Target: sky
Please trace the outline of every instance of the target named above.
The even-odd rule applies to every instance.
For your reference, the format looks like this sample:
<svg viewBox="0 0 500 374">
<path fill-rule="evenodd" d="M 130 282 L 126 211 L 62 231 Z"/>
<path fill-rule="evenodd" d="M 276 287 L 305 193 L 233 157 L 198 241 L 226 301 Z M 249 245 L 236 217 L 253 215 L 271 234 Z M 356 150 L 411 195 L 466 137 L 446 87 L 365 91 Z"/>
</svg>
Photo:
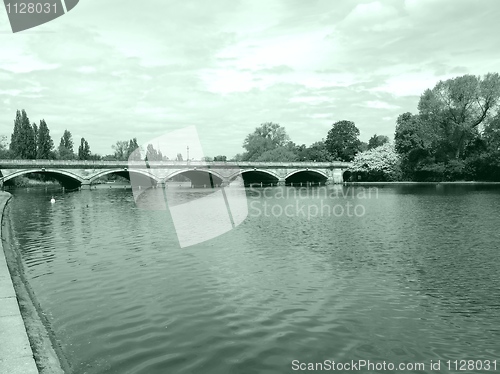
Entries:
<svg viewBox="0 0 500 374">
<path fill-rule="evenodd" d="M 93 153 L 110 154 L 116 141 L 137 137 L 140 144 L 167 137 L 170 132 L 195 125 L 205 156 L 226 155 L 230 157 L 243 151 L 243 139 L 263 122 L 275 122 L 285 127 L 293 142 L 308 145 L 325 138 L 333 123 L 340 120 L 352 120 L 360 130 L 360 139 L 366 141 L 375 133 L 393 137 L 397 115 L 406 112 L 416 112 L 419 96 L 439 81 L 466 74 L 482 75 L 500 70 L 500 49 L 498 43 L 500 32 L 500 0 L 389 0 L 385 1 L 341 0 L 215 0 L 211 1 L 129 0 L 82 0 L 73 10 L 55 20 L 32 29 L 12 34 L 6 11 L 0 8 L 0 135 L 11 135 L 16 109 L 25 109 L 32 122 L 46 121 L 57 145 L 65 129 L 71 130 L 76 145 L 85 136 Z M 186 152 L 186 145 L 179 142 L 168 157 Z"/>
</svg>

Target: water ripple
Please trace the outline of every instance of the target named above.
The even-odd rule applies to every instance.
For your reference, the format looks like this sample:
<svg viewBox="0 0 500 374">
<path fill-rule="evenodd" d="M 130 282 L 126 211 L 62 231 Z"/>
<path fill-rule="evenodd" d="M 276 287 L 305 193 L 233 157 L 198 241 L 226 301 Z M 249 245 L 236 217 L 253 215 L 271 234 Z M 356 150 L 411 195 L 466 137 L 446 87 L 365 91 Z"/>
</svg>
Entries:
<svg viewBox="0 0 500 374">
<path fill-rule="evenodd" d="M 415 190 L 403 187 L 381 189 L 378 199 L 359 200 L 356 195 L 345 198 L 354 203 L 362 203 L 367 211 L 364 217 L 316 217 L 308 221 L 301 217 L 248 217 L 242 225 L 222 236 L 188 249 L 179 249 L 169 212 L 139 210 L 128 190 L 106 190 L 86 191 L 56 196 L 57 203 L 51 205 L 43 192 L 16 192 L 12 205 L 12 224 L 29 280 L 73 368 L 73 373 L 218 373 L 290 373 L 292 360 L 322 363 L 325 359 L 406 362 L 470 358 L 496 358 L 500 334 L 500 276 L 498 271 L 500 240 L 499 224 L 500 192 L 496 191 L 435 192 L 428 189 Z M 159 189 L 140 195 L 147 203 Z M 294 201 L 278 199 L 272 203 L 286 205 Z"/>
</svg>

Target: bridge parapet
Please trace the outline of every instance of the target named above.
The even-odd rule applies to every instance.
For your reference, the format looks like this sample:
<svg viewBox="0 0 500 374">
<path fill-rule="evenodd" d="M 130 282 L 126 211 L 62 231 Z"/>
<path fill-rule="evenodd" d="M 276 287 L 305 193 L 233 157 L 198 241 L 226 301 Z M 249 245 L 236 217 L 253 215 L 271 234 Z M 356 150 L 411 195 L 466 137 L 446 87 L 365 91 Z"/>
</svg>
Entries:
<svg viewBox="0 0 500 374">
<path fill-rule="evenodd" d="M 172 160 L 164 161 L 102 161 L 80 160 L 0 160 L 0 169 L 40 168 L 63 168 L 92 169 L 105 168 L 105 169 L 134 167 L 135 168 L 174 168 L 195 167 L 218 168 L 237 168 L 246 169 L 254 167 L 259 168 L 324 168 L 330 169 L 333 168 L 347 169 L 352 163 L 339 161 L 329 162 L 253 162 L 249 161 L 243 162 L 216 162 L 194 161 L 176 161 Z"/>
</svg>

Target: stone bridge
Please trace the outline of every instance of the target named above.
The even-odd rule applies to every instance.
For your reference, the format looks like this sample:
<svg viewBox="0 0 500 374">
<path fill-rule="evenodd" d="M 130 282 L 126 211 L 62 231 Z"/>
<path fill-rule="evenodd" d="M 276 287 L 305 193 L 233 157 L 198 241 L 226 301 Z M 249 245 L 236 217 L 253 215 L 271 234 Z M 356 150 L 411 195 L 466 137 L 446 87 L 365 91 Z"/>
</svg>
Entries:
<svg viewBox="0 0 500 374">
<path fill-rule="evenodd" d="M 116 174 L 126 178 L 136 186 L 155 187 L 160 184 L 164 187 L 166 182 L 177 175 L 182 175 L 190 179 L 193 186 L 212 186 L 230 185 L 233 181 L 242 179 L 246 185 L 252 184 L 271 185 L 327 184 L 343 182 L 343 173 L 351 164 L 344 162 L 215 162 L 193 161 L 76 161 L 44 160 L 0 160 L 0 187 L 13 178 L 30 173 L 39 173 L 48 174 L 58 180 L 64 187 L 88 189 L 102 177 L 109 174 Z"/>
</svg>

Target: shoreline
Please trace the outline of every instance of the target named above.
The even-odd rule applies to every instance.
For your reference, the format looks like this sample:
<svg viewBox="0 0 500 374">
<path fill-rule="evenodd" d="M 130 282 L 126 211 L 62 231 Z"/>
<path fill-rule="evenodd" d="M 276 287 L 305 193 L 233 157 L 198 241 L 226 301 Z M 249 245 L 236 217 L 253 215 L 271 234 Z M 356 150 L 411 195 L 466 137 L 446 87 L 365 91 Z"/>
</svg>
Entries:
<svg viewBox="0 0 500 374">
<path fill-rule="evenodd" d="M 382 182 L 364 182 L 343 182 L 343 185 L 354 186 L 364 186 L 368 185 L 377 186 L 396 186 L 400 185 L 407 186 L 417 186 L 421 185 L 424 186 L 435 185 L 433 186 L 442 185 L 453 185 L 464 186 L 479 185 L 477 186 L 486 185 L 492 185 L 500 186 L 500 182 L 464 181 L 455 181 L 433 182 L 422 182 L 404 181 Z"/>
<path fill-rule="evenodd" d="M 2 224 L 1 228 L 2 248 L 1 252 L 5 255 L 6 262 L 8 266 L 7 275 L 10 276 L 13 287 L 15 291 L 14 299 L 17 299 L 17 314 L 21 317 L 24 324 L 24 332 L 28 340 L 31 353 L 31 357 L 26 357 L 31 359 L 35 365 L 36 371 L 27 371 L 25 367 L 18 366 L 18 367 L 13 366 L 9 368 L 10 372 L 16 373 L 17 372 L 28 373 L 51 374 L 62 374 L 70 372 L 70 367 L 63 354 L 61 347 L 58 346 L 54 335 L 50 328 L 50 324 L 44 315 L 34 293 L 29 284 L 26 278 L 20 256 L 19 255 L 12 244 L 13 236 L 10 220 L 8 201 L 12 198 L 12 194 L 0 191 L 0 217 Z M 0 352 L 0 369 L 3 358 Z"/>
</svg>

